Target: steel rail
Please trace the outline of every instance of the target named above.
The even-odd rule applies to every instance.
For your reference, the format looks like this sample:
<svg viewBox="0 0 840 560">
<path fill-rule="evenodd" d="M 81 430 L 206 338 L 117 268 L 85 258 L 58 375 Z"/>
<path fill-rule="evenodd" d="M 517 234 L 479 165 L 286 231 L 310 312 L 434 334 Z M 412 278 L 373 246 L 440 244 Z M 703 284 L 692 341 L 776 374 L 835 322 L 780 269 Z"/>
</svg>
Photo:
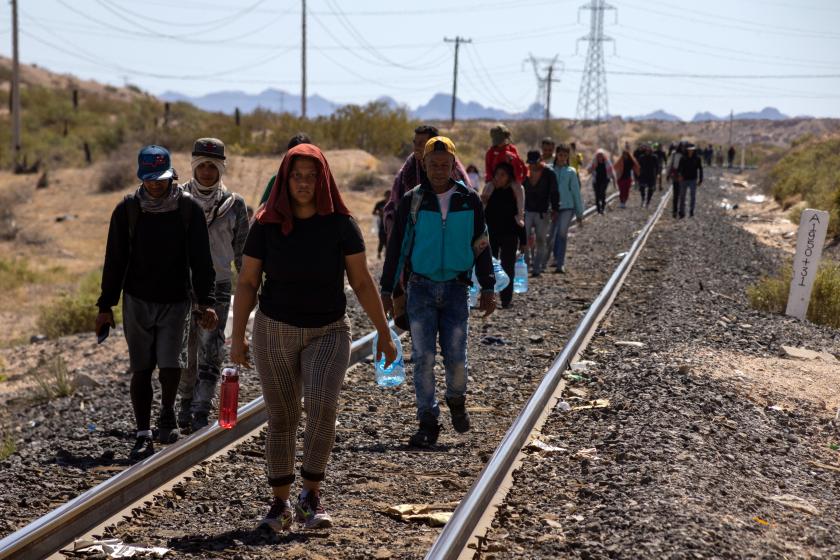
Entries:
<svg viewBox="0 0 840 560">
<path fill-rule="evenodd" d="M 14 558 L 43 559 L 54 553 L 94 527 L 185 472 L 199 463 L 262 426 L 268 420 L 263 397 L 259 397 L 239 409 L 237 425 L 228 431 L 215 424 L 202 429 L 101 483 L 0 540 L 0 560 Z M 371 354 L 371 344 L 376 332 L 372 332 L 353 342 L 351 347 L 350 366 L 357 364 Z M 590 206 L 583 214 L 588 217 L 597 210 Z M 617 197 L 617 192 L 607 198 L 608 204 Z"/>
<path fill-rule="evenodd" d="M 597 328 L 600 316 L 612 300 L 632 267 L 669 200 L 672 192 L 669 188 L 663 195 L 654 213 L 649 219 L 601 291 L 591 305 L 569 340 L 511 426 L 480 474 L 459 504 L 426 556 L 426 560 L 453 560 L 458 558 L 466 547 L 478 523 L 491 502 L 495 493 L 526 442 L 541 414 L 548 404 L 571 360 L 578 352 L 591 331 Z"/>
<path fill-rule="evenodd" d="M 239 409 L 237 424 L 233 429 L 224 429 L 215 424 L 202 429 L 86 491 L 56 509 L 0 540 L 0 559 L 15 558 L 39 559 L 47 557 L 69 544 L 77 537 L 188 470 L 204 460 L 260 427 L 268 420 L 263 397 L 258 397 Z M 371 354 L 371 345 L 376 332 L 371 332 L 352 343 L 349 365 L 358 364 Z"/>
</svg>

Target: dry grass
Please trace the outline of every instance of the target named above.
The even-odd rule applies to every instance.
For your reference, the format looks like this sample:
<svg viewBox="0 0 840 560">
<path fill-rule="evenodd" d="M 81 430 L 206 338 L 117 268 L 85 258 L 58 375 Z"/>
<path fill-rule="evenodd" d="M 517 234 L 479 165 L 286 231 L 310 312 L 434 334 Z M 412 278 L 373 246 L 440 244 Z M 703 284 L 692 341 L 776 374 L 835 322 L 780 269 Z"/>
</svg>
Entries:
<svg viewBox="0 0 840 560">
<path fill-rule="evenodd" d="M 837 263 L 829 262 L 822 265 L 817 273 L 806 317 L 811 322 L 840 329 L 840 267 Z M 777 276 L 764 278 L 747 289 L 747 293 L 751 306 L 757 309 L 774 313 L 784 313 L 787 304 L 792 274 L 792 269 L 789 264 Z"/>
<path fill-rule="evenodd" d="M 61 355 L 57 355 L 49 359 L 43 361 L 35 368 L 31 372 L 37 383 L 37 396 L 38 400 L 48 401 L 56 398 L 60 398 L 72 395 L 76 389 L 76 381 L 75 376 L 68 371 L 66 363 L 64 359 Z"/>
</svg>

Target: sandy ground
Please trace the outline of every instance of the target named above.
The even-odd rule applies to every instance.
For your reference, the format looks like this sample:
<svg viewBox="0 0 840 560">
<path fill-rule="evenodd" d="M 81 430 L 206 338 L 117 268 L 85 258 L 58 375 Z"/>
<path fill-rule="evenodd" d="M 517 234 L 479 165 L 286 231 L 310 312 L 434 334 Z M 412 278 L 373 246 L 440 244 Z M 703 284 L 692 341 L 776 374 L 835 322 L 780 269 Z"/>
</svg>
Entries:
<svg viewBox="0 0 840 560">
<path fill-rule="evenodd" d="M 35 323 L 39 307 L 62 291 L 72 289 L 81 276 L 101 267 L 108 225 L 113 208 L 125 195 L 137 187 L 132 181 L 123 191 L 105 194 L 97 192 L 98 179 L 107 163 L 99 163 L 88 168 L 56 170 L 50 174 L 49 189 L 35 189 L 37 175 L 17 176 L 6 172 L 0 173 L 0 200 L 16 202 L 13 210 L 20 232 L 14 241 L 0 241 L 0 259 L 26 259 L 33 270 L 53 271 L 48 281 L 33 283 L 12 291 L 0 291 L 0 347 L 15 341 L 26 341 L 36 330 Z M 381 162 L 362 150 L 337 150 L 327 152 L 328 160 L 351 210 L 358 219 L 368 246 L 375 252 L 377 242 L 371 212 L 376 201 L 389 184 L 390 177 L 380 176 L 381 183 L 362 191 L 352 191 L 344 186 L 357 174 L 364 171 L 378 171 Z M 279 158 L 231 156 L 228 161 L 226 183 L 230 189 L 241 194 L 251 206 L 256 206 L 268 180 L 279 168 Z M 172 161 L 184 181 L 189 174 L 189 153 L 175 153 Z"/>
<path fill-rule="evenodd" d="M 796 407 L 796 399 L 804 399 L 815 403 L 832 414 L 840 408 L 840 368 L 837 363 L 820 360 L 801 360 L 782 357 L 774 358 L 762 358 L 725 351 L 704 354 L 698 361 L 701 368 L 714 377 L 731 379 L 740 385 L 749 397 L 764 404 L 778 403 L 784 407 Z M 761 202 L 762 193 L 758 185 L 752 183 L 749 175 L 725 174 L 720 186 L 725 192 L 725 202 L 738 205 L 737 209 L 726 210 L 737 216 L 736 223 L 755 236 L 756 240 L 768 246 L 782 250 L 791 255 L 795 252 L 797 225 L 788 219 L 788 213 L 768 195 Z M 735 317 L 720 317 L 722 323 L 733 323 Z M 820 351 L 825 349 L 806 346 L 809 350 Z"/>
</svg>

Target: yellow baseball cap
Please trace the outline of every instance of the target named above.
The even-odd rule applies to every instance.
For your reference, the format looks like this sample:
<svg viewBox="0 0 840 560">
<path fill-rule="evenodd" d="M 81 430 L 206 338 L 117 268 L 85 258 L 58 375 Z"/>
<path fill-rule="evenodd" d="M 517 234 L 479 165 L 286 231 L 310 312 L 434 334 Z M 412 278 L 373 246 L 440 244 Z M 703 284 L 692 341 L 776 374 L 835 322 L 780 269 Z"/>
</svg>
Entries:
<svg viewBox="0 0 840 560">
<path fill-rule="evenodd" d="M 428 140 L 424 147 L 423 154 L 423 159 L 432 152 L 439 151 L 446 151 L 454 157 L 456 157 L 456 151 L 454 143 L 447 137 L 441 136 L 437 136 Z"/>
</svg>

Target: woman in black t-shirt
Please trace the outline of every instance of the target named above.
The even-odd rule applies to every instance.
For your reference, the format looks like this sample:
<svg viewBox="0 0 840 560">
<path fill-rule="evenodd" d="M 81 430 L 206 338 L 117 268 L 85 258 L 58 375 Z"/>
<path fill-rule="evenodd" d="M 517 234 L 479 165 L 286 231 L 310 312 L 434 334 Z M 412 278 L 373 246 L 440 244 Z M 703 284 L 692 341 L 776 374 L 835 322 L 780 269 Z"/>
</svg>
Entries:
<svg viewBox="0 0 840 560">
<path fill-rule="evenodd" d="M 262 283 L 253 334 L 254 356 L 268 413 L 268 432 L 266 442 L 267 475 L 275 499 L 262 523 L 277 531 L 288 528 L 295 517 L 308 528 L 330 527 L 331 519 L 320 504 L 320 486 L 334 441 L 338 397 L 350 356 L 350 326 L 345 314 L 344 275 L 346 270 L 349 283 L 379 333 L 377 356 L 384 354 L 389 364 L 397 355 L 378 293 L 368 269 L 363 238 L 357 224 L 343 202 L 324 155 L 315 145 L 303 144 L 288 151 L 280 168 L 278 179 L 265 207 L 258 213 L 247 240 L 235 297 L 231 357 L 232 362 L 248 367 L 248 342 L 245 335 L 247 321 Z M 303 483 L 294 516 L 289 500 L 294 474 L 297 429 L 301 411 L 301 389 L 307 416 L 301 472 Z"/>
</svg>

